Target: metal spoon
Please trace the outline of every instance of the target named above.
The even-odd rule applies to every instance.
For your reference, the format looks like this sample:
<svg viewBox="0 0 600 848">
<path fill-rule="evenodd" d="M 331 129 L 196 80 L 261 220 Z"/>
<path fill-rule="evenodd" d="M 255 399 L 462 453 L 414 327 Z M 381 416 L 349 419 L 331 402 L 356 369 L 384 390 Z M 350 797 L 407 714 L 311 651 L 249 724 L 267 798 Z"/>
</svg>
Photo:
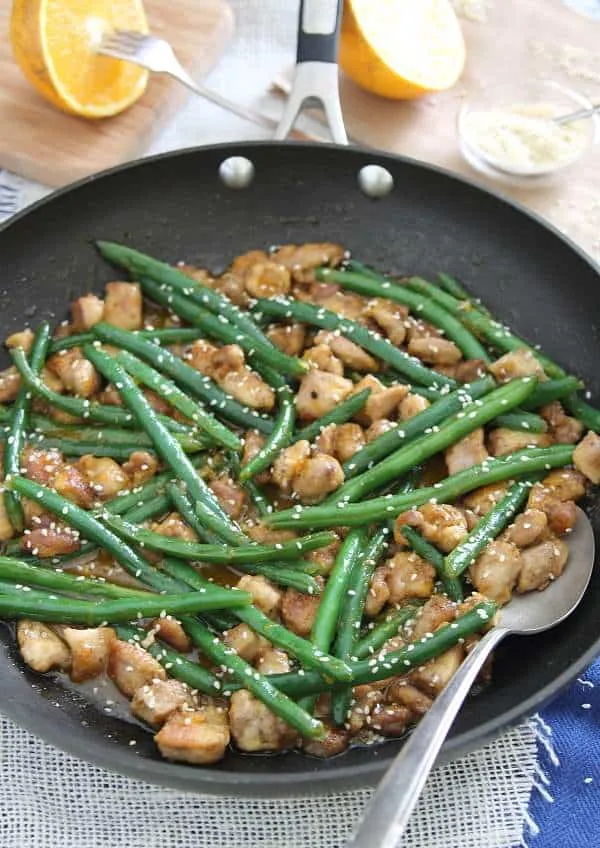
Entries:
<svg viewBox="0 0 600 848">
<path fill-rule="evenodd" d="M 552 122 L 560 126 L 569 123 L 591 117 L 600 112 L 600 104 L 597 104 L 591 107 L 583 109 L 560 116 L 552 118 Z"/>
<path fill-rule="evenodd" d="M 544 591 L 515 596 L 502 611 L 500 622 L 481 639 L 459 668 L 410 737 L 381 782 L 349 847 L 355 848 L 397 848 L 442 745 L 468 693 L 485 661 L 494 648 L 509 634 L 527 635 L 540 633 L 559 624 L 577 607 L 586 589 L 593 569 L 595 546 L 592 526 L 582 510 L 578 509 L 577 525 L 568 540 L 570 553 L 565 576 L 552 584 Z"/>
</svg>

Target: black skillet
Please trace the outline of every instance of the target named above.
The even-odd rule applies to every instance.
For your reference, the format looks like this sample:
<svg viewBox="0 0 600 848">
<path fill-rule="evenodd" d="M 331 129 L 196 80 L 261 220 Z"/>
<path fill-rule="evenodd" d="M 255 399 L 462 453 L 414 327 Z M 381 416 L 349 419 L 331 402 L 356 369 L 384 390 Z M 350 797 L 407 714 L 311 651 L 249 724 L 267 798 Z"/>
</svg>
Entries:
<svg viewBox="0 0 600 848">
<path fill-rule="evenodd" d="M 405 159 L 335 146 L 258 143 L 195 149 L 149 159 L 87 179 L 41 202 L 0 229 L 0 332 L 3 338 L 13 330 L 45 318 L 63 319 L 71 299 L 91 289 L 99 292 L 114 273 L 97 256 L 90 242 L 97 237 L 122 241 L 170 261 L 184 260 L 219 271 L 237 253 L 278 243 L 329 240 L 342 242 L 360 259 L 390 271 L 431 275 L 442 268 L 462 279 L 504 321 L 586 381 L 596 399 L 600 401 L 600 380 L 596 366 L 600 343 L 597 315 L 600 304 L 600 277 L 588 257 L 529 212 L 449 173 Z M 247 757 L 231 751 L 220 764 L 205 769 L 162 761 L 147 730 L 104 712 L 58 677 L 34 674 L 20 663 L 11 627 L 0 624 L 0 711 L 56 746 L 107 768 L 157 784 L 192 791 L 262 796 L 320 792 L 376 782 L 403 743 L 397 742 L 352 751 L 324 762 L 295 753 L 272 757 Z M 535 712 L 583 670 L 600 650 L 600 569 L 595 569 L 588 591 L 578 611 L 560 627 L 536 637 L 510 639 L 497 653 L 492 685 L 465 705 L 443 750 L 443 760 L 454 758 L 489 741 L 502 729 Z M 231 156 L 245 156 L 255 164 L 255 179 L 244 190 L 229 189 L 219 176 L 219 165 Z M 368 163 L 383 166 L 394 180 L 394 190 L 374 201 L 358 189 L 357 176 Z M 594 502 L 589 503 L 589 516 L 600 541 L 600 514 Z"/>
</svg>

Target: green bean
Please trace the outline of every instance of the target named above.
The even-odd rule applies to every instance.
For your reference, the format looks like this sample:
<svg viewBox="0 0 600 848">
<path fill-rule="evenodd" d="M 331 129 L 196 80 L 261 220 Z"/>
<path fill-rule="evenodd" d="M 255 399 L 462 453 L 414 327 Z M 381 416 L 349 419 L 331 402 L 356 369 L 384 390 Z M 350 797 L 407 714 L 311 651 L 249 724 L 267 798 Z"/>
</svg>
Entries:
<svg viewBox="0 0 600 848">
<path fill-rule="evenodd" d="M 40 597 L 22 588 L 18 593 L 0 594 L 0 613 L 3 617 L 16 618 L 31 616 L 36 620 L 93 626 L 114 622 L 126 622 L 137 618 L 152 617 L 163 614 L 177 615 L 205 610 L 218 609 L 251 603 L 251 596 L 247 593 L 213 587 L 211 591 L 200 591 L 178 595 L 142 596 L 103 601 L 87 601 L 49 595 Z M 6 592 L 6 587 L 2 587 L 0 591 Z"/>
<path fill-rule="evenodd" d="M 304 553 L 316 550 L 330 544 L 336 540 L 336 534 L 329 532 L 323 532 L 271 545 L 263 545 L 248 542 L 244 547 L 226 547 L 222 545 L 207 545 L 165 536 L 139 527 L 125 520 L 121 517 L 107 514 L 103 519 L 104 523 L 122 537 L 129 541 L 182 559 L 220 564 L 226 564 L 236 567 L 248 564 L 296 560 Z"/>
<path fill-rule="evenodd" d="M 291 443 L 295 443 L 301 440 L 312 441 L 330 424 L 340 425 L 347 422 L 358 412 L 363 408 L 371 394 L 371 389 L 366 388 L 352 395 L 338 405 L 332 410 L 314 421 L 295 433 Z"/>
<path fill-rule="evenodd" d="M 346 482 L 326 500 L 326 504 L 354 501 L 395 479 L 412 467 L 419 464 L 495 418 L 499 414 L 519 405 L 531 392 L 535 386 L 535 381 L 531 378 L 523 378 L 511 382 L 491 392 L 482 399 L 474 401 L 436 427 L 395 451 L 372 468 Z"/>
<path fill-rule="evenodd" d="M 596 409 L 573 393 L 562 400 L 569 412 L 577 418 L 586 428 L 600 434 L 600 410 Z"/>
<path fill-rule="evenodd" d="M 185 483 L 192 499 L 196 502 L 195 507 L 207 527 L 225 540 L 233 544 L 244 543 L 245 537 L 224 512 L 212 492 L 197 473 L 184 452 L 169 432 L 159 420 L 149 403 L 127 372 L 111 357 L 103 351 L 89 344 L 83 348 L 84 354 L 104 376 L 114 384 L 125 404 L 135 416 L 139 424 L 153 441 L 156 452 L 173 470 L 177 477 Z"/>
<path fill-rule="evenodd" d="M 179 327 L 167 327 L 169 328 L 150 329 L 134 331 L 135 335 L 161 345 L 167 345 L 184 344 L 201 338 L 201 333 L 197 328 Z M 54 354 L 64 350 L 82 346 L 87 343 L 93 342 L 95 338 L 93 331 L 76 334 L 52 341 L 49 350 L 49 354 Z"/>
<path fill-rule="evenodd" d="M 441 289 L 457 299 L 471 301 L 471 295 L 457 279 L 443 272 L 437 273 L 438 284 Z"/>
<path fill-rule="evenodd" d="M 227 419 L 243 427 L 256 429 L 263 433 L 270 433 L 273 428 L 273 421 L 240 404 L 222 390 L 207 376 L 198 371 L 170 352 L 146 339 L 140 338 L 137 334 L 122 330 L 102 322 L 95 325 L 93 331 L 96 339 L 128 351 L 151 364 L 158 370 L 170 376 L 182 387 L 206 403 L 208 407 L 218 412 L 219 416 Z"/>
<path fill-rule="evenodd" d="M 23 384 L 20 388 L 12 408 L 12 418 L 7 436 L 3 459 L 4 475 L 16 474 L 20 471 L 21 455 L 25 442 L 25 432 L 29 425 L 29 410 L 31 394 L 27 386 Z M 44 363 L 49 344 L 50 334 L 50 325 L 44 321 L 37 330 L 32 343 L 29 366 L 33 373 L 38 374 Z M 4 497 L 4 505 L 10 522 L 14 530 L 18 533 L 22 532 L 24 525 L 24 517 L 22 507 L 18 496 L 11 492 L 5 492 Z M 26 353 L 21 350 L 24 358 Z"/>
<path fill-rule="evenodd" d="M 422 537 L 420 533 L 414 528 L 409 525 L 402 526 L 402 534 L 414 552 L 431 564 L 435 569 L 438 576 L 441 580 L 446 594 L 453 600 L 459 602 L 463 600 L 463 590 L 461 581 L 445 572 L 444 565 L 444 558 L 437 548 Z"/>
<path fill-rule="evenodd" d="M 351 677 L 351 672 L 347 664 L 336 657 L 320 650 L 307 640 L 300 637 L 273 621 L 267 616 L 254 606 L 250 606 L 240 613 L 234 613 L 238 619 L 249 625 L 252 629 L 270 642 L 292 654 L 305 666 L 316 669 L 320 672 L 340 681 L 348 681 Z M 177 575 L 195 590 L 205 590 L 213 585 L 192 567 L 186 563 L 179 563 L 177 569 Z M 174 564 L 170 560 L 169 567 Z"/>
<path fill-rule="evenodd" d="M 292 439 L 296 415 L 294 399 L 294 392 L 286 385 L 277 390 L 279 397 L 279 410 L 272 433 L 268 436 L 266 441 L 259 451 L 246 465 L 242 467 L 238 479 L 243 483 L 256 476 L 269 467 L 275 460 L 281 451 L 289 445 Z"/>
<path fill-rule="evenodd" d="M 0 579 L 13 581 L 19 584 L 41 587 L 61 593 L 68 593 L 84 595 L 98 595 L 105 598 L 125 598 L 148 597 L 148 591 L 120 586 L 103 580 L 86 578 L 82 576 L 76 576 L 49 568 L 24 562 L 19 559 L 15 559 L 0 555 Z"/>
<path fill-rule="evenodd" d="M 125 461 L 129 459 L 132 453 L 139 452 L 140 444 L 132 442 L 128 444 L 116 444 L 79 441 L 81 440 L 56 437 L 58 438 L 49 438 L 29 440 L 31 444 L 41 446 L 45 449 L 55 448 L 68 457 L 79 457 L 90 455 L 97 457 L 110 457 L 118 461 Z M 182 438 L 179 434 L 173 434 L 174 439 L 186 453 L 198 453 L 207 447 L 206 442 L 194 440 L 186 436 Z M 143 448 L 154 454 L 154 448 Z"/>
<path fill-rule="evenodd" d="M 514 483 L 503 498 L 485 515 L 481 518 L 467 536 L 445 557 L 443 572 L 447 577 L 456 577 L 464 572 L 496 537 L 506 528 L 523 505 L 531 487 L 538 477 L 534 475 L 527 480 Z"/>
<path fill-rule="evenodd" d="M 170 676 L 186 684 L 193 690 L 197 690 L 213 696 L 217 695 L 222 687 L 222 683 L 217 676 L 196 662 L 191 661 L 162 642 L 155 640 L 148 644 L 148 632 L 142 629 L 120 624 L 114 627 L 119 639 L 136 645 L 150 654 L 167 670 Z"/>
<path fill-rule="evenodd" d="M 235 306 L 225 295 L 203 285 L 176 268 L 130 248 L 112 242 L 98 241 L 96 245 L 104 258 L 111 262 L 127 269 L 138 278 L 143 289 L 153 297 L 158 285 L 164 292 L 165 286 L 173 292 L 173 303 L 166 303 L 178 313 L 177 305 L 187 300 L 199 310 L 195 312 L 196 319 L 189 323 L 197 323 L 201 328 L 221 341 L 237 343 L 245 350 L 255 353 L 282 373 L 294 376 L 301 375 L 307 371 L 307 364 L 295 357 L 291 357 L 281 351 L 265 336 L 248 315 Z M 225 330 L 226 322 L 232 329 Z M 181 314 L 184 319 L 189 320 L 186 314 Z"/>
<path fill-rule="evenodd" d="M 454 381 L 425 367 L 418 359 L 409 355 L 392 344 L 387 340 L 357 322 L 342 317 L 322 307 L 291 299 L 258 299 L 252 311 L 258 314 L 263 313 L 269 316 L 293 320 L 332 331 L 337 331 L 375 356 L 388 364 L 414 382 L 429 386 L 455 385 Z"/>
<path fill-rule="evenodd" d="M 339 504 L 310 507 L 300 507 L 275 513 L 266 519 L 271 527 L 300 529 L 307 527 L 313 529 L 342 526 L 355 527 L 365 526 L 372 522 L 388 519 L 410 508 L 415 508 L 433 499 L 437 502 L 449 502 L 466 493 L 485 485 L 536 472 L 564 466 L 572 463 L 573 445 L 555 445 L 548 448 L 530 448 L 501 457 L 487 459 L 482 463 L 448 477 L 432 486 L 420 488 L 408 494 L 380 497 L 354 504 L 345 505 L 342 513 Z"/>
<path fill-rule="evenodd" d="M 254 480 L 247 480 L 241 484 L 243 489 L 247 492 L 260 517 L 264 517 L 273 511 L 273 507 L 268 498 L 260 486 Z M 238 454 L 231 452 L 228 457 L 232 475 L 239 480 L 240 466 L 240 459 Z"/>
<path fill-rule="evenodd" d="M 416 616 L 419 606 L 422 602 L 411 601 L 409 605 L 405 606 L 387 615 L 383 619 L 373 622 L 372 628 L 357 642 L 352 651 L 353 657 L 358 660 L 366 658 L 378 652 L 388 640 L 395 637 L 403 626 Z"/>
<path fill-rule="evenodd" d="M 117 406 L 105 405 L 86 399 L 58 394 L 49 388 L 31 369 L 24 353 L 21 349 L 14 349 L 9 351 L 14 363 L 28 389 L 48 402 L 54 407 L 77 418 L 125 427 L 129 426 L 135 421 L 132 414 Z M 189 428 L 172 419 L 162 416 L 158 416 L 165 427 L 174 432 L 181 433 L 189 433 Z"/>
<path fill-rule="evenodd" d="M 173 473 L 170 468 L 169 470 L 156 475 L 141 486 L 135 488 L 125 494 L 121 494 L 105 502 L 103 505 L 104 510 L 116 515 L 121 515 L 136 507 L 160 493 L 173 478 Z M 197 468 L 206 461 L 206 456 L 196 456 L 191 459 L 192 465 Z"/>
<path fill-rule="evenodd" d="M 391 453 L 427 431 L 436 427 L 447 420 L 449 416 L 458 412 L 470 403 L 491 391 L 495 385 L 493 378 L 486 377 L 460 387 L 453 392 L 442 397 L 425 410 L 407 421 L 401 422 L 399 426 L 381 435 L 362 448 L 342 465 L 346 481 L 357 476 Z"/>
<path fill-rule="evenodd" d="M 191 501 L 186 494 L 179 486 L 177 482 L 172 481 L 166 485 L 166 491 L 168 498 L 175 509 L 194 531 L 201 540 L 211 544 L 220 544 L 220 537 L 206 528 L 198 516 Z"/>
<path fill-rule="evenodd" d="M 534 391 L 524 404 L 524 408 L 528 410 L 538 409 L 556 400 L 561 400 L 568 401 L 568 396 L 582 388 L 583 384 L 578 378 L 567 376 L 538 383 Z"/>
<path fill-rule="evenodd" d="M 152 442 L 145 433 L 137 430 L 107 426 L 95 427 L 74 424 L 70 425 L 55 421 L 45 416 L 33 414 L 29 417 L 32 435 L 41 435 L 99 444 L 136 444 L 138 450 L 152 447 Z M 174 434 L 182 446 L 191 445 L 194 451 L 198 443 L 209 443 L 205 436 L 191 428 L 186 428 L 187 432 L 178 432 Z"/>
<path fill-rule="evenodd" d="M 477 605 L 471 610 L 457 617 L 454 622 L 445 624 L 433 633 L 407 646 L 376 657 L 367 657 L 356 662 L 349 663 L 353 671 L 353 686 L 367 684 L 399 674 L 405 674 L 412 668 L 421 666 L 430 659 L 437 657 L 472 634 L 480 631 L 489 625 L 497 610 L 497 605 L 492 601 L 485 601 Z M 315 672 L 306 670 L 303 674 L 293 673 L 271 675 L 270 680 L 279 690 L 295 698 L 307 696 L 333 688 L 332 683 L 326 681 Z"/>
<path fill-rule="evenodd" d="M 433 300 L 381 276 L 378 280 L 350 272 L 323 268 L 317 271 L 317 278 L 326 281 L 331 280 L 357 293 L 367 297 L 377 297 L 389 299 L 408 307 L 412 312 L 442 330 L 447 338 L 453 341 L 460 348 L 466 359 L 482 359 L 485 363 L 490 361 L 489 355 L 472 333 L 458 320 L 438 303 Z"/>
<path fill-rule="evenodd" d="M 213 441 L 231 450 L 238 451 L 242 447 L 239 438 L 199 404 L 191 398 L 173 382 L 165 377 L 149 365 L 127 351 L 119 351 L 115 356 L 116 361 L 136 380 L 142 383 L 154 391 L 163 399 L 189 419 Z"/>
<path fill-rule="evenodd" d="M 543 433 L 547 431 L 547 425 L 542 417 L 530 412 L 517 410 L 517 411 L 498 416 L 492 423 L 493 426 L 534 433 Z"/>
<path fill-rule="evenodd" d="M 371 267 L 354 259 L 350 259 L 344 263 L 344 269 L 368 278 L 376 280 L 380 280 L 383 275 Z"/>
<path fill-rule="evenodd" d="M 346 662 L 352 654 L 360 628 L 365 602 L 374 570 L 383 552 L 388 544 L 390 532 L 387 527 L 381 527 L 369 540 L 362 555 L 356 558 L 349 577 L 346 594 L 341 607 L 334 650 L 335 655 Z M 332 717 L 336 725 L 344 725 L 352 698 L 352 687 L 346 687 L 333 692 L 331 706 Z"/>
</svg>

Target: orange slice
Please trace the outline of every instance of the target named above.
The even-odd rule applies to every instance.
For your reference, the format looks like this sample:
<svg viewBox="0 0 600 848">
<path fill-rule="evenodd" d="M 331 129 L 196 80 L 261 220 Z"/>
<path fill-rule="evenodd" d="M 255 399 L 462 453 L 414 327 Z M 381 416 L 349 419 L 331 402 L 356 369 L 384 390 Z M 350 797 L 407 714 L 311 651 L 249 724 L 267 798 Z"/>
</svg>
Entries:
<svg viewBox="0 0 600 848">
<path fill-rule="evenodd" d="M 340 64 L 345 73 L 360 86 L 376 94 L 393 99 L 411 99 L 449 88 L 458 80 L 465 63 L 465 45 L 459 22 L 449 0 L 350 0 L 346 0 L 340 47 Z"/>
<path fill-rule="evenodd" d="M 120 29 L 148 32 L 148 25 L 141 0 L 13 0 L 10 37 L 15 58 L 26 77 L 43 97 L 65 111 L 89 118 L 103 118 L 118 114 L 136 102 L 144 93 L 149 77 L 149 72 L 132 64 L 95 54 L 94 49 L 105 32 Z"/>
</svg>

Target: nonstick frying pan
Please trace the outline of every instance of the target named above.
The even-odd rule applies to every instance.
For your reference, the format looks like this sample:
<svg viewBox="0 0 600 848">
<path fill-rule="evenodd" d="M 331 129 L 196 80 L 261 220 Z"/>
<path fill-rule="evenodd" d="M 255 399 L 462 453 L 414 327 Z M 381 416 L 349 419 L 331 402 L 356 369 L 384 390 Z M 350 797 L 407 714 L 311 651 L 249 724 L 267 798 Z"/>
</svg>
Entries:
<svg viewBox="0 0 600 848">
<path fill-rule="evenodd" d="M 405 159 L 329 145 L 257 143 L 194 149 L 145 160 L 89 178 L 41 202 L 0 229 L 0 330 L 2 335 L 46 318 L 62 320 L 71 299 L 90 290 L 100 291 L 114 273 L 98 258 L 90 242 L 94 237 L 122 241 L 170 261 L 183 260 L 219 271 L 237 253 L 278 243 L 329 240 L 343 242 L 359 259 L 390 271 L 428 275 L 444 269 L 460 278 L 504 321 L 586 381 L 596 399 L 600 399 L 600 379 L 598 374 L 600 278 L 590 259 L 550 227 L 521 208 L 449 173 Z M 0 710 L 55 745 L 100 765 L 156 784 L 193 791 L 262 796 L 320 792 L 376 782 L 403 743 L 395 741 L 373 748 L 358 748 L 324 762 L 294 753 L 273 757 L 248 757 L 232 752 L 218 765 L 203 769 L 162 761 L 147 731 L 101 709 L 58 677 L 38 675 L 22 666 L 11 626 L 0 624 Z M 597 567 L 579 611 L 558 628 L 537 637 L 510 640 L 497 653 L 492 684 L 465 705 L 442 753 L 446 761 L 478 747 L 552 698 L 600 652 L 600 571 Z M 376 201 L 358 189 L 358 172 L 372 163 L 384 167 L 394 180 L 394 190 Z M 242 156 L 253 162 L 255 179 L 245 189 L 229 189 L 218 173 L 223 160 Z M 598 540 L 600 533 L 600 514 L 593 499 L 586 505 Z"/>
</svg>

